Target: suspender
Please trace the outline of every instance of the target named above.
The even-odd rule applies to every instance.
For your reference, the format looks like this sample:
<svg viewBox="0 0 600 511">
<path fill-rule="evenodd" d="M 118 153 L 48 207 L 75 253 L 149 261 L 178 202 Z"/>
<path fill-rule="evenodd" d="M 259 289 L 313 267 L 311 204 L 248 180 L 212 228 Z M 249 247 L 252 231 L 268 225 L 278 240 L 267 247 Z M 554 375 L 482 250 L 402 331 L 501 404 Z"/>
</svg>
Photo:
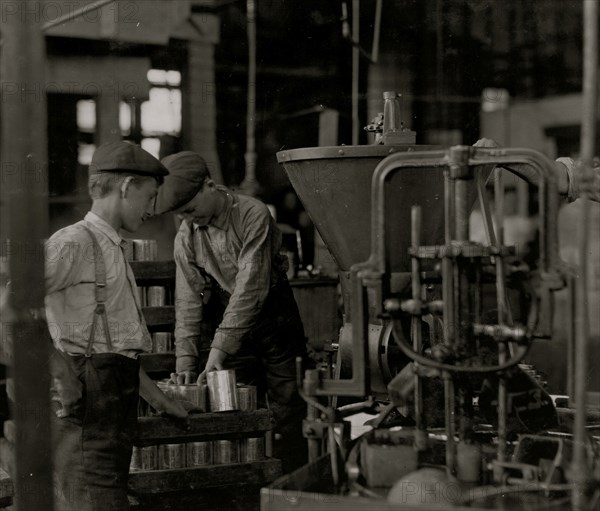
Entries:
<svg viewBox="0 0 600 511">
<path fill-rule="evenodd" d="M 97 323 L 100 316 L 103 322 L 103 328 L 108 348 L 111 352 L 113 348 L 110 333 L 108 319 L 105 306 L 107 296 L 106 287 L 106 267 L 101 248 L 95 235 L 86 225 L 84 227 L 92 239 L 94 254 L 95 282 L 95 295 L 96 307 L 94 311 L 94 315 L 85 356 L 89 357 L 92 355 Z"/>
</svg>

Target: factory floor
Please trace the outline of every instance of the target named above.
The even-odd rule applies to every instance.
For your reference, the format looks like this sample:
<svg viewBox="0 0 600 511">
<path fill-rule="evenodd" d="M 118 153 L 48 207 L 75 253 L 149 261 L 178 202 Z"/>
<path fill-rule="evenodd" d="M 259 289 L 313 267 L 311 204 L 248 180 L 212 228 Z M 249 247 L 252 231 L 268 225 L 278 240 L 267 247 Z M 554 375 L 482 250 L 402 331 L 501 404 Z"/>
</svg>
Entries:
<svg viewBox="0 0 600 511">
<path fill-rule="evenodd" d="M 260 486 L 243 485 L 241 481 L 239 485 L 229 485 L 201 491 L 179 492 L 140 496 L 130 499 L 131 511 L 189 511 L 193 510 L 212 511 L 260 511 Z"/>
</svg>

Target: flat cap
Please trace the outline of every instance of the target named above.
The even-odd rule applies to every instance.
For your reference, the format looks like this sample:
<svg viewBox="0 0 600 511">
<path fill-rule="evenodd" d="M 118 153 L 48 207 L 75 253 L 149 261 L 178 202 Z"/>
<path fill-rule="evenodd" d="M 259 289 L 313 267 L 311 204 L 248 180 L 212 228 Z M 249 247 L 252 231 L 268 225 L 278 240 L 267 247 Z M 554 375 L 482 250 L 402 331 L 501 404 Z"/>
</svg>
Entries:
<svg viewBox="0 0 600 511">
<path fill-rule="evenodd" d="M 184 151 L 165 157 L 162 162 L 169 172 L 159 190 L 156 202 L 155 214 L 160 214 L 175 210 L 188 203 L 201 189 L 206 179 L 211 177 L 205 160 L 197 153 L 190 151 Z"/>
<path fill-rule="evenodd" d="M 89 170 L 90 175 L 106 172 L 124 172 L 159 177 L 167 176 L 169 172 L 159 160 L 143 149 L 139 146 L 125 141 L 117 141 L 104 144 L 98 147 L 93 155 Z"/>
</svg>

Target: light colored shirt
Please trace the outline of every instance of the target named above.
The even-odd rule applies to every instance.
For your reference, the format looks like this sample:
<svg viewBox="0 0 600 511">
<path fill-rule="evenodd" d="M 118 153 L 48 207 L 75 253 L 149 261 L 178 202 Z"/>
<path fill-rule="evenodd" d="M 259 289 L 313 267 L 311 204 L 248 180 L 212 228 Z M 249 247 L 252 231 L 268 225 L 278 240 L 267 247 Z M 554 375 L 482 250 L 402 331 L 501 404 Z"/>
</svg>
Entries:
<svg viewBox="0 0 600 511">
<path fill-rule="evenodd" d="M 229 354 L 234 354 L 239 350 L 243 336 L 251 330 L 257 319 L 271 287 L 286 278 L 287 258 L 279 253 L 281 246 L 281 234 L 266 205 L 259 200 L 242 195 L 232 194 L 221 188 L 222 193 L 226 193 L 227 203 L 223 211 L 206 226 L 190 225 L 187 221 L 183 221 L 175 238 L 174 257 L 176 264 L 176 316 L 175 341 L 178 371 L 198 369 L 198 344 L 200 340 L 204 292 L 211 284 L 211 280 L 230 296 L 221 322 L 216 330 L 211 346 L 222 350 Z"/>
<path fill-rule="evenodd" d="M 82 221 L 59 230 L 45 243 L 46 315 L 50 333 L 57 349 L 72 354 L 84 354 L 86 350 L 96 305 L 94 251 L 91 237 L 84 227 L 88 227 L 96 235 L 106 267 L 106 308 L 112 345 L 112 352 L 135 358 L 139 353 L 151 350 L 151 338 L 142 314 L 132 269 L 126 259 L 125 252 L 126 243 L 110 225 L 94 213 L 89 212 Z M 100 353 L 109 352 L 102 319 L 98 317 L 93 352 Z"/>
</svg>

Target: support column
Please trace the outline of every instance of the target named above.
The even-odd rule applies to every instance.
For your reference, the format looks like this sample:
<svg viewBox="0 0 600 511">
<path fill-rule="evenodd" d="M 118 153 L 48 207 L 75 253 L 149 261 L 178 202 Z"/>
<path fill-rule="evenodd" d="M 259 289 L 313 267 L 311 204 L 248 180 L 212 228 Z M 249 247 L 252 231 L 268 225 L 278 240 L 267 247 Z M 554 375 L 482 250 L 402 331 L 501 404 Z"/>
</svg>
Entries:
<svg viewBox="0 0 600 511">
<path fill-rule="evenodd" d="M 44 304 L 44 259 L 42 241 L 48 234 L 46 109 L 45 42 L 41 29 L 43 0 L 27 0 L 6 5 L 7 9 L 3 10 L 1 71 L 2 105 L 0 140 L 1 144 L 2 210 L 1 239 L 7 248 L 11 289 L 7 301 L 2 303 L 2 321 L 3 341 L 8 344 L 7 362 L 10 366 L 14 403 L 11 412 L 16 424 L 15 455 L 16 473 L 12 474 L 15 484 L 16 511 L 53 510 L 52 491 L 48 355 L 51 344 L 45 322 L 31 318 L 30 310 L 41 310 Z"/>
<path fill-rule="evenodd" d="M 207 163 L 213 179 L 218 183 L 224 183 L 217 151 L 216 133 L 217 123 L 216 95 L 217 85 L 215 79 L 214 47 L 219 41 L 219 20 L 217 16 L 203 13 L 192 16 L 196 26 L 202 28 L 202 35 L 195 39 L 189 40 L 188 51 L 188 68 L 184 83 L 183 98 L 183 149 L 197 152 L 203 156 Z"/>
</svg>

